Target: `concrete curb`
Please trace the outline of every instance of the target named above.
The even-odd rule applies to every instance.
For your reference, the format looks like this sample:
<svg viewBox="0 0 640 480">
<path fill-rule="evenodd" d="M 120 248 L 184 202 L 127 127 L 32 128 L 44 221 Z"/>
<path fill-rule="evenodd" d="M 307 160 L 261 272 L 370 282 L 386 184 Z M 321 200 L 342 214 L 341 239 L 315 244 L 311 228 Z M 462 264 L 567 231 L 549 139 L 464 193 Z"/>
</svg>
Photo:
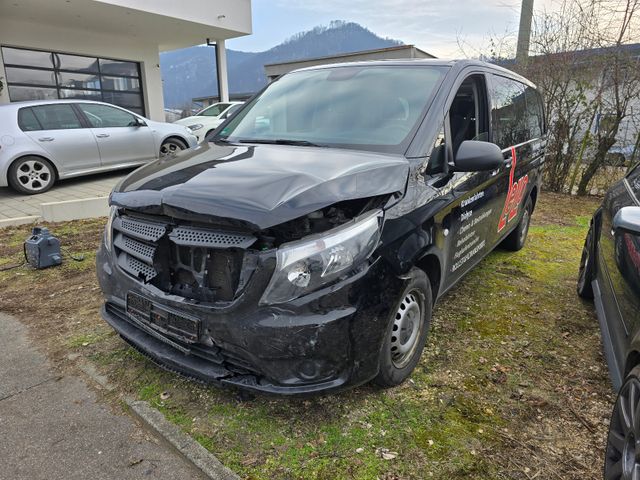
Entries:
<svg viewBox="0 0 640 480">
<path fill-rule="evenodd" d="M 57 222 L 108 216 L 109 211 L 108 200 L 108 196 L 99 197 L 65 201 L 42 203 L 40 206 L 43 220 L 50 222 Z"/>
<path fill-rule="evenodd" d="M 182 456 L 211 480 L 240 480 L 239 476 L 223 465 L 217 458 L 188 435 L 182 432 L 180 428 L 168 421 L 161 412 L 154 408 L 147 402 L 134 400 L 125 397 L 124 401 L 134 414 L 137 419 L 147 428 L 170 444 Z M 108 391 L 112 391 L 116 388 L 109 383 L 107 377 L 99 373 L 93 365 L 81 360 L 76 366 L 100 387 Z M 67 358 L 72 361 L 77 360 L 74 355 Z"/>
<path fill-rule="evenodd" d="M 127 398 L 126 403 L 142 423 L 163 438 L 188 460 L 212 480 L 240 480 L 240 477 L 226 467 L 214 456 L 201 445 L 193 439 L 184 433 L 175 425 L 166 420 L 163 414 L 159 411 L 143 401 L 134 401 Z"/>
<path fill-rule="evenodd" d="M 35 223 L 41 220 L 41 217 L 37 216 L 27 216 L 23 217 L 18 217 L 6 219 L 0 219 L 0 229 L 13 226 L 18 226 L 22 225 Z"/>
</svg>

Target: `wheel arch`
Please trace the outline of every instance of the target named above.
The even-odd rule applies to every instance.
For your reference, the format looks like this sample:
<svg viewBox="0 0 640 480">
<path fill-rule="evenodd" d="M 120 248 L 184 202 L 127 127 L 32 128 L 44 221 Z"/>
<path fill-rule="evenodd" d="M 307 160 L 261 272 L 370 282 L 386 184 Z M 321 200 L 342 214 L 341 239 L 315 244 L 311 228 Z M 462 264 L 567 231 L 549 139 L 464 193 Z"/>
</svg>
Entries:
<svg viewBox="0 0 640 480">
<path fill-rule="evenodd" d="M 625 359 L 625 363 L 623 372 L 623 376 L 622 380 L 624 381 L 624 379 L 634 367 L 640 365 L 640 351 L 635 349 L 630 351 Z"/>
<path fill-rule="evenodd" d="M 184 144 L 186 148 L 189 148 L 189 143 L 186 138 L 178 134 L 169 134 L 162 139 L 160 143 L 160 146 L 167 141 L 172 139 L 177 140 L 178 140 Z"/>
<path fill-rule="evenodd" d="M 432 291 L 432 301 L 434 306 L 439 295 L 442 277 L 442 267 L 440 259 L 435 253 L 428 253 L 420 258 L 414 265 L 424 271 L 429 279 Z"/>
</svg>

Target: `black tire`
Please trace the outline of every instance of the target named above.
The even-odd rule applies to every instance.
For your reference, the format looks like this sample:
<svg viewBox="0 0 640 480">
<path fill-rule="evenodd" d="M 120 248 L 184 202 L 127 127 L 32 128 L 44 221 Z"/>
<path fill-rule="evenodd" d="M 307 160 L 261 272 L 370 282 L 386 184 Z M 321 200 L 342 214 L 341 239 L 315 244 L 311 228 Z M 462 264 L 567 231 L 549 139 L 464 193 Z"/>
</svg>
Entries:
<svg viewBox="0 0 640 480">
<path fill-rule="evenodd" d="M 372 382 L 383 388 L 395 387 L 405 381 L 410 375 L 418 363 L 428 336 L 432 312 L 432 294 L 430 282 L 425 272 L 417 268 L 413 268 L 409 273 L 409 277 L 401 291 L 397 301 L 390 312 L 388 324 L 379 357 L 379 372 Z M 415 326 L 418 330 L 414 331 Z"/>
<path fill-rule="evenodd" d="M 159 157 L 163 158 L 170 155 L 174 155 L 183 150 L 187 149 L 187 146 L 184 141 L 180 140 L 181 139 L 171 137 L 163 141 L 160 148 Z"/>
<path fill-rule="evenodd" d="M 56 171 L 52 164 L 47 160 L 41 157 L 33 156 L 25 156 L 13 162 L 8 171 L 8 180 L 9 184 L 13 189 L 22 194 L 31 195 L 42 193 L 48 191 L 54 184 L 56 180 Z"/>
<path fill-rule="evenodd" d="M 511 251 L 518 251 L 522 249 L 526 243 L 528 233 L 530 224 L 531 216 L 533 212 L 533 203 L 531 197 L 529 197 L 526 202 L 524 208 L 520 221 L 516 227 L 502 242 L 502 247 Z"/>
<path fill-rule="evenodd" d="M 640 404 L 640 366 L 635 366 L 627 376 L 624 383 L 619 392 L 614 407 L 610 422 L 605 455 L 604 476 L 605 480 L 636 480 L 640 472 L 640 422 L 638 408 Z"/>
<path fill-rule="evenodd" d="M 587 234 L 583 248 L 581 260 L 579 269 L 577 285 L 577 292 L 580 297 L 586 299 L 594 299 L 594 294 L 592 284 L 595 273 L 594 256 L 593 254 L 594 250 L 593 246 L 594 236 L 593 222 Z"/>
</svg>

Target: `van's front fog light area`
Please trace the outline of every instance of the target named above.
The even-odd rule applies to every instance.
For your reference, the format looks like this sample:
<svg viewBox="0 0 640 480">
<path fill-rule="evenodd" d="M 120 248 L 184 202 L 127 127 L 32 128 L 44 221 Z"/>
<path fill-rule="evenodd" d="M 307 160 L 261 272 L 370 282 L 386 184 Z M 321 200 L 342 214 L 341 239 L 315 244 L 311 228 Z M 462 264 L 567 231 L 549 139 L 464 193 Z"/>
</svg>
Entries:
<svg viewBox="0 0 640 480">
<path fill-rule="evenodd" d="M 277 250 L 277 265 L 272 278 L 261 300 L 261 304 L 283 303 L 292 300 L 332 282 L 352 269 L 371 256 L 379 243 L 383 214 L 378 210 L 360 216 L 341 226 L 321 234 L 317 234 L 298 241 L 284 244 Z"/>
</svg>

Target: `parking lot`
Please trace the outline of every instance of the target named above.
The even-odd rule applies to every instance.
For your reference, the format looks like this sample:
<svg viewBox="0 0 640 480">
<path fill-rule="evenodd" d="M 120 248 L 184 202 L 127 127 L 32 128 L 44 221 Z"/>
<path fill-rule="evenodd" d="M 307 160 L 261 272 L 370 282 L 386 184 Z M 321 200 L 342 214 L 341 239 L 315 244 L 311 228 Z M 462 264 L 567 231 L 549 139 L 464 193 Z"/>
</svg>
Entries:
<svg viewBox="0 0 640 480">
<path fill-rule="evenodd" d="M 603 449 L 613 395 L 601 351 L 599 328 L 592 305 L 577 299 L 575 286 L 580 250 L 591 214 L 599 199 L 576 199 L 544 193 L 534 215 L 528 245 L 518 254 L 499 250 L 489 256 L 437 305 L 428 346 L 410 381 L 397 388 L 382 391 L 367 385 L 345 393 L 298 400 L 265 397 L 247 398 L 232 391 L 201 385 L 162 370 L 129 347 L 101 320 L 98 312 L 101 300 L 94 272 L 94 253 L 102 232 L 103 220 L 89 220 L 50 225 L 69 253 L 86 255 L 82 263 L 67 258 L 62 267 L 41 271 L 21 268 L 0 272 L 0 310 L 13 314 L 28 325 L 31 337 L 47 354 L 59 371 L 77 375 L 79 362 L 89 362 L 115 386 L 115 391 L 102 393 L 102 400 L 120 409 L 123 395 L 148 401 L 245 479 L 325 478 L 546 479 L 600 479 Z M 29 230 L 24 226 L 0 231 L 0 268 L 20 262 L 21 243 Z"/>
</svg>

